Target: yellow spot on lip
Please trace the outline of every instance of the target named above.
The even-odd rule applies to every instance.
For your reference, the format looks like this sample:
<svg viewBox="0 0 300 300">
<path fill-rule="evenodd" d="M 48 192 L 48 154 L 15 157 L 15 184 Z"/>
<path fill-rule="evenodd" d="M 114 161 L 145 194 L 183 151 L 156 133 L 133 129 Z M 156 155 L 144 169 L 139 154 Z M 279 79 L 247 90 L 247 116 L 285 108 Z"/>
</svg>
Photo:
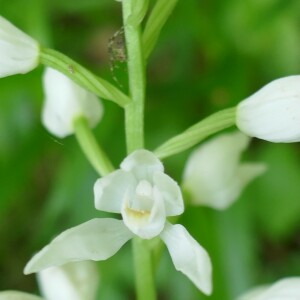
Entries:
<svg viewBox="0 0 300 300">
<path fill-rule="evenodd" d="M 139 217 L 137 218 L 147 217 L 151 214 L 150 213 L 149 211 L 142 210 L 138 210 L 132 209 L 128 207 L 126 207 L 126 210 L 125 208 L 127 214 L 133 217 Z"/>
</svg>

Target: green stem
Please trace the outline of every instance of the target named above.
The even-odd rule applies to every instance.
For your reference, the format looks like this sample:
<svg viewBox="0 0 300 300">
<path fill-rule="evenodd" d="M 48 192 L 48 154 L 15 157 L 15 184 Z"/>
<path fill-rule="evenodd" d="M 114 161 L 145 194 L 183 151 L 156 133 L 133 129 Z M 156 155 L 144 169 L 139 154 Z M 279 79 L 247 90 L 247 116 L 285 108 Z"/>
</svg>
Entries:
<svg viewBox="0 0 300 300">
<path fill-rule="evenodd" d="M 135 9 L 136 0 L 127 0 L 122 1 L 123 11 L 123 18 L 125 37 L 126 41 L 127 59 L 129 78 L 129 89 L 132 102 L 125 106 L 125 122 L 126 134 L 127 152 L 130 153 L 136 149 L 140 149 L 144 147 L 144 109 L 145 87 L 145 70 L 140 30 L 140 23 L 135 20 L 140 19 L 134 14 L 139 13 Z M 151 251 L 147 244 L 148 241 L 137 237 L 132 240 L 136 284 L 137 300 L 155 300 L 156 298 L 154 281 L 153 276 Z"/>
<path fill-rule="evenodd" d="M 144 147 L 144 109 L 145 87 L 145 69 L 140 30 L 140 25 L 137 23 L 130 23 L 129 21 L 134 8 L 134 0 L 127 0 L 122 2 L 123 8 L 123 19 L 127 53 L 127 61 L 129 77 L 129 89 L 132 102 L 125 106 L 125 119 L 126 135 L 127 149 L 128 153 Z"/>
<path fill-rule="evenodd" d="M 78 84 L 90 91 L 96 95 L 105 99 L 110 100 L 116 103 L 122 107 L 131 102 L 130 98 L 113 85 L 102 78 L 98 77 L 88 70 L 79 64 L 63 54 L 57 51 L 51 49 L 45 48 L 40 48 L 40 63 L 57 70 L 63 73 L 74 81 Z"/>
<path fill-rule="evenodd" d="M 138 300 L 155 300 L 156 296 L 155 285 L 153 277 L 152 261 L 151 252 L 149 248 L 148 241 L 135 237 L 132 241 L 133 252 L 134 258 L 134 262 L 136 277 L 136 291 Z"/>
<path fill-rule="evenodd" d="M 91 130 L 85 117 L 79 117 L 74 120 L 74 124 L 75 134 L 78 142 L 82 150 L 87 158 L 91 164 L 100 175 L 104 176 L 112 172 L 115 169 L 105 153 L 101 148 L 97 142 Z"/>
<path fill-rule="evenodd" d="M 181 152 L 188 149 L 197 144 L 207 137 L 224 129 L 232 126 L 235 124 L 236 114 L 236 108 L 235 107 L 227 109 L 218 112 L 210 116 L 189 128 L 182 133 L 170 139 L 159 147 L 154 151 L 158 158 L 162 159 Z"/>
</svg>

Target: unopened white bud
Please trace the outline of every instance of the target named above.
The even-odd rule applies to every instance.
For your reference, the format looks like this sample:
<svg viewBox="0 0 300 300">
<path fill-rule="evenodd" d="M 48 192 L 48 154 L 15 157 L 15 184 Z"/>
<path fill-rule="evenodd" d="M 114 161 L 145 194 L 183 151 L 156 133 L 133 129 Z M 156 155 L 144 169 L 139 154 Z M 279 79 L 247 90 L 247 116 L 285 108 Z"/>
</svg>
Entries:
<svg viewBox="0 0 300 300">
<path fill-rule="evenodd" d="M 51 68 L 47 68 L 44 75 L 44 81 L 45 101 L 42 114 L 42 123 L 51 133 L 61 138 L 74 133 L 74 120 L 78 117 L 85 117 L 87 120 L 90 127 L 94 127 L 101 119 L 103 112 L 103 108 L 101 103 L 97 97 L 93 94 L 78 85 L 66 76 L 63 74 Z"/>
<path fill-rule="evenodd" d="M 236 123 L 238 128 L 243 132 L 249 136 L 255 137 L 272 142 L 280 142 L 284 143 L 295 142 L 300 142 L 300 76 L 291 76 L 275 80 L 268 84 L 251 96 L 240 103 L 237 108 L 237 116 Z"/>
<path fill-rule="evenodd" d="M 38 273 L 38 279 L 39 285 L 44 297 L 48 300 L 95 300 L 99 283 L 99 274 L 97 268 L 96 263 L 92 261 L 80 261 L 76 262 L 72 262 L 59 267 L 52 267 L 44 270 Z"/>
<path fill-rule="evenodd" d="M 276 300 L 274 299 L 283 300 L 296 300 L 300 299 L 300 277 L 289 277 L 280 280 L 271 285 L 267 286 L 263 286 L 254 288 L 245 293 L 236 300 Z"/>
<path fill-rule="evenodd" d="M 263 173 L 266 169 L 265 164 L 251 163 L 241 163 L 240 158 L 242 153 L 248 146 L 250 138 L 239 132 L 219 135 L 198 147 L 190 156 L 186 164 L 183 179 L 183 187 L 190 195 L 192 204 L 208 206 L 217 209 L 225 209 L 235 201 L 240 195 L 245 186 L 256 177 Z"/>
<path fill-rule="evenodd" d="M 4 77 L 16 74 L 23 74 L 28 72 L 38 66 L 39 60 L 39 45 L 36 41 L 26 34 L 17 28 L 7 20 L 0 15 L 0 77 Z"/>
</svg>

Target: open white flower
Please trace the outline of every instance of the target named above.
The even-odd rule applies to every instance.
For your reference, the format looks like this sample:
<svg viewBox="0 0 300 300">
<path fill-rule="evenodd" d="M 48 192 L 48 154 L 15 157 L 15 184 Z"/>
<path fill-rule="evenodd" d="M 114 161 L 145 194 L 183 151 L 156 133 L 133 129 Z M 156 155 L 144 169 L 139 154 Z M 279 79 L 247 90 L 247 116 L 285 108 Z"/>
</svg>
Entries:
<svg viewBox="0 0 300 300">
<path fill-rule="evenodd" d="M 78 117 L 85 117 L 87 120 L 90 127 L 94 127 L 101 119 L 103 112 L 103 106 L 97 97 L 93 94 L 78 85 L 66 76 L 63 74 L 51 68 L 47 68 L 44 75 L 43 79 L 45 95 L 45 101 L 42 114 L 42 123 L 51 133 L 61 138 L 74 133 L 74 120 Z"/>
<path fill-rule="evenodd" d="M 269 286 L 265 286 L 252 289 L 244 294 L 237 299 L 240 300 L 300 300 L 300 277 L 291 277 L 289 278 L 284 278 Z"/>
<path fill-rule="evenodd" d="M 8 291 L 0 292 L 0 300 L 43 300 L 41 299 L 50 300 L 95 300 L 97 295 L 97 291 L 99 283 L 99 274 L 95 263 L 90 261 L 82 261 L 78 262 L 72 262 L 59 267 L 52 267 L 44 270 L 37 274 L 40 289 L 43 295 L 43 298 L 30 294 L 17 291 Z"/>
<path fill-rule="evenodd" d="M 248 98 L 242 101 L 237 107 L 236 120 L 237 127 L 243 132 L 248 135 L 272 142 L 281 142 L 285 143 L 292 142 L 300 142 L 300 76 L 288 76 L 290 77 L 281 78 L 273 81 Z"/>
<path fill-rule="evenodd" d="M 22 73 L 20 74 L 26 73 L 34 69 L 38 65 L 39 61 L 39 45 L 36 41 L 26 34 L 17 28 L 7 20 L 0 15 L 0 77 L 5 77 L 7 76 Z"/>
<path fill-rule="evenodd" d="M 234 133 L 223 134 L 216 136 L 196 149 L 189 158 L 186 164 L 183 177 L 183 187 L 190 195 L 192 204 L 197 205 L 205 205 L 217 209 L 225 209 L 235 201 L 240 195 L 245 186 L 255 178 L 263 173 L 266 169 L 265 164 L 251 163 L 241 163 L 240 158 L 242 153 L 248 146 L 250 138 L 239 132 L 232 132 Z"/>
<path fill-rule="evenodd" d="M 94 219 L 72 228 L 62 233 L 31 259 L 25 268 L 25 274 L 40 271 L 45 268 L 64 264 L 71 261 L 89 260 L 105 260 L 114 255 L 125 243 L 136 235 L 144 239 L 149 239 L 159 236 L 166 244 L 176 269 L 182 272 L 201 290 L 206 294 L 210 294 L 212 289 L 211 276 L 211 263 L 207 252 L 189 234 L 182 225 L 173 225 L 166 221 L 166 216 L 174 216 L 182 213 L 184 208 L 181 192 L 177 183 L 164 173 L 163 165 L 152 153 L 146 150 L 137 150 L 131 154 L 122 162 L 120 170 L 115 171 L 109 175 L 98 180 L 94 186 L 96 208 L 110 212 L 121 213 L 124 220 L 119 220 L 110 218 Z"/>
</svg>

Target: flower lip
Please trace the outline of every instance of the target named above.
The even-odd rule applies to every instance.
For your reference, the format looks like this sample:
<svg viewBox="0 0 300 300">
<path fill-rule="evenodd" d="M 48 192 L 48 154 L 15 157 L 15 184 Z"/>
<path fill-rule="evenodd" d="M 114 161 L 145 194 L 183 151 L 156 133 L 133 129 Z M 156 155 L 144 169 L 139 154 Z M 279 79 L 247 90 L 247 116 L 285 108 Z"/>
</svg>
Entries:
<svg viewBox="0 0 300 300">
<path fill-rule="evenodd" d="M 137 186 L 134 192 L 129 190 L 124 199 L 123 204 L 122 211 L 121 211 L 124 223 L 132 232 L 142 238 L 149 239 L 154 237 L 158 235 L 163 230 L 166 218 L 165 213 L 164 203 L 162 198 L 158 190 L 154 186 L 151 192 L 152 196 L 151 198 L 146 197 L 142 196 L 136 194 L 136 190 L 139 190 L 145 183 L 148 187 L 148 182 L 146 183 L 142 181 Z"/>
</svg>

